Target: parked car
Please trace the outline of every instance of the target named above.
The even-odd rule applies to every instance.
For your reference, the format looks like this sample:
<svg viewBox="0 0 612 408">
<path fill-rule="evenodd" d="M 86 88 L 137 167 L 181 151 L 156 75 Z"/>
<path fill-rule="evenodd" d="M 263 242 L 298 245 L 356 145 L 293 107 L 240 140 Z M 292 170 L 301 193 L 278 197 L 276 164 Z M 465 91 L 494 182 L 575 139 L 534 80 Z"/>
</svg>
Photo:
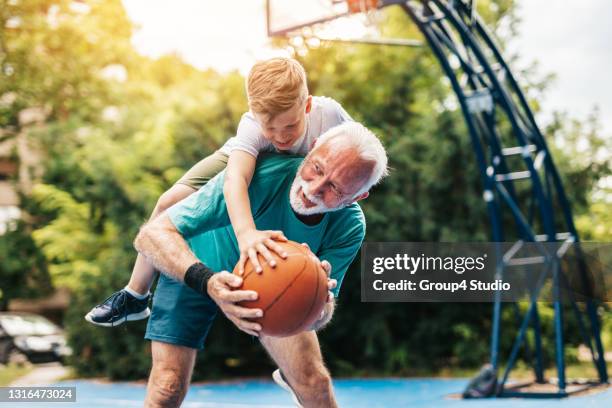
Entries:
<svg viewBox="0 0 612 408">
<path fill-rule="evenodd" d="M 27 360 L 33 363 L 57 361 L 62 361 L 73 352 L 67 344 L 63 330 L 58 326 L 42 316 L 28 313 L 9 313 L 0 313 L 0 363 L 5 364 L 12 362 L 23 362 Z"/>
</svg>

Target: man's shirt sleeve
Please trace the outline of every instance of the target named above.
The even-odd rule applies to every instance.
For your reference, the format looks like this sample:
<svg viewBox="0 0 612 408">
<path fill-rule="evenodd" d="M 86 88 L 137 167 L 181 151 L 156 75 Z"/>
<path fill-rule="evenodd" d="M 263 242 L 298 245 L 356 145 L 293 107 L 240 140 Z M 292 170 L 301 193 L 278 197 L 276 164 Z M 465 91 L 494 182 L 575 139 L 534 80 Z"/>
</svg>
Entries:
<svg viewBox="0 0 612 408">
<path fill-rule="evenodd" d="M 225 172 L 221 172 L 196 192 L 170 207 L 167 211 L 171 221 L 184 238 L 188 238 L 199 233 L 215 229 L 220 227 L 227 226 L 230 222 L 223 193 L 223 185 Z"/>
<path fill-rule="evenodd" d="M 359 251 L 365 236 L 365 219 L 359 206 L 356 204 L 342 211 L 346 211 L 350 213 L 338 218 L 344 221 L 333 223 L 327 233 L 323 244 L 317 254 L 320 260 L 326 260 L 330 263 L 332 268 L 330 278 L 337 280 L 337 285 L 333 292 L 335 297 L 337 297 L 342 283 L 347 270 Z"/>
</svg>

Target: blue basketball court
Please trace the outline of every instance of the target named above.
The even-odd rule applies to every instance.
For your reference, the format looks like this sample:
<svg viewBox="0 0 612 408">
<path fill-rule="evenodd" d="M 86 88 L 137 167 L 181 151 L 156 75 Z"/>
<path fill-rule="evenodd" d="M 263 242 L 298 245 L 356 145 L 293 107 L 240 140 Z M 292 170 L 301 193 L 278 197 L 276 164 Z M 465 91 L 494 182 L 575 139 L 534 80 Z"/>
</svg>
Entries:
<svg viewBox="0 0 612 408">
<path fill-rule="evenodd" d="M 461 392 L 467 383 L 465 379 L 340 379 L 334 381 L 337 398 L 340 406 L 353 408 L 398 407 L 501 408 L 587 408 L 612 407 L 612 389 L 594 394 L 556 400 L 518 399 L 461 400 L 448 398 L 449 394 Z M 183 407 L 194 408 L 293 407 L 290 396 L 270 380 L 249 380 L 237 382 L 197 384 L 191 386 Z M 145 385 L 141 383 L 104 383 L 92 381 L 57 382 L 56 386 L 77 386 L 77 403 L 53 403 L 53 407 L 77 407 L 100 408 L 141 407 L 145 396 Z M 19 407 L 41 407 L 41 403 L 19 403 Z M 2 407 L 10 405 L 0 403 Z"/>
</svg>

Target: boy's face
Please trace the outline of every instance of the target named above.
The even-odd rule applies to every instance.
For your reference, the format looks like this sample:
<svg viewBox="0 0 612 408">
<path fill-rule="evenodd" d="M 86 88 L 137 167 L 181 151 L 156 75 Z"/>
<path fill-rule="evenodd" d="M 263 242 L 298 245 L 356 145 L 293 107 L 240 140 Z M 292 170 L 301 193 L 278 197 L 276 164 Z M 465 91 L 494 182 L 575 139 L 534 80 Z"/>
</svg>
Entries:
<svg viewBox="0 0 612 408">
<path fill-rule="evenodd" d="M 266 122 L 262 115 L 254 113 L 254 117 L 259 123 L 262 129 L 263 136 L 269 141 L 280 151 L 289 150 L 304 133 L 306 121 L 306 116 L 310 111 L 313 97 L 309 96 L 305 103 L 301 103 L 279 114 Z"/>
</svg>

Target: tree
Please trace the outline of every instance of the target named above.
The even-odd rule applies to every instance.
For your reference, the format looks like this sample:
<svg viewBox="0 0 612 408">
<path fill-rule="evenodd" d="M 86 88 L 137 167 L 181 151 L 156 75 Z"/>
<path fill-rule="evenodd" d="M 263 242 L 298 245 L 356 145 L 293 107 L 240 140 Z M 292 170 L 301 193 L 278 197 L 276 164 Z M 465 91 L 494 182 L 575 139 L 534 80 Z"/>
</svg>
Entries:
<svg viewBox="0 0 612 408">
<path fill-rule="evenodd" d="M 173 54 L 154 60 L 138 55 L 129 45 L 131 26 L 119 1 L 37 1 L 3 2 L 2 61 L 4 69 L 0 99 L 13 94 L 0 109 L 0 121 L 15 132 L 21 131 L 18 113 L 29 107 L 42 107 L 46 114 L 45 123 L 26 131 L 44 153 L 42 181 L 22 203 L 32 217 L 23 239 L 0 240 L 3 274 L 16 290 L 24 286 L 18 272 L 30 267 L 48 271 L 54 285 L 72 288 L 72 301 L 64 321 L 75 353 L 73 361 L 78 373 L 122 379 L 146 377 L 150 367 L 149 344 L 142 339 L 144 323 L 132 323 L 112 332 L 84 323 L 83 315 L 98 301 L 126 283 L 135 255 L 131 241 L 161 194 L 190 166 L 219 147 L 234 131 L 247 106 L 240 74 L 197 70 Z M 308 71 L 311 93 L 335 97 L 352 116 L 379 134 L 390 153 L 391 176 L 362 203 L 368 222 L 368 241 L 487 241 L 490 228 L 481 196 L 482 188 L 462 117 L 435 58 L 428 49 L 324 45 L 295 52 Z M 320 337 L 334 374 L 409 374 L 450 366 L 475 366 L 487 360 L 491 305 L 361 304 L 359 294 L 359 272 L 354 265 L 344 282 L 335 321 Z M 268 373 L 272 365 L 258 343 L 242 335 L 227 321 L 220 318 L 196 367 L 195 378 Z M 603 167 L 585 169 L 582 164 L 561 168 L 564 177 L 576 178 L 568 192 L 580 215 L 590 211 L 589 195 L 606 172 Z M 505 17 L 512 19 L 514 5 L 510 0 L 479 2 L 480 12 L 492 26 Z M 389 9 L 384 28 L 392 35 L 419 35 L 402 11 Z M 525 73 L 531 88 L 543 85 L 534 73 Z M 572 143 L 557 162 L 576 156 Z M 543 324 L 551 331 L 550 318 L 545 312 Z M 568 124 L 568 118 L 559 118 L 559 130 Z M 505 323 L 513 325 L 513 315 L 507 312 Z M 593 130 L 593 143 L 602 138 Z M 606 208 L 600 211 L 606 224 Z M 547 134 L 566 134 L 552 129 Z M 24 266 L 22 256 L 32 262 Z"/>
</svg>

